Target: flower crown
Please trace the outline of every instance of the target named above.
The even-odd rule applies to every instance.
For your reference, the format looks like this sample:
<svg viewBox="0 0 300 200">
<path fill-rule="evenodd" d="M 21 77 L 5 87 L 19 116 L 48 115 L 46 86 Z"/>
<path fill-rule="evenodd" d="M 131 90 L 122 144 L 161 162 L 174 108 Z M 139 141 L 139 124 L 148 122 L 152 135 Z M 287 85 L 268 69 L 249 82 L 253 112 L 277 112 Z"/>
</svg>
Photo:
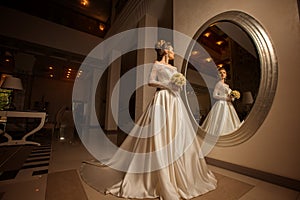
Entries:
<svg viewBox="0 0 300 200">
<path fill-rule="evenodd" d="M 173 48 L 170 42 L 166 42 L 165 40 L 159 40 L 155 45 L 155 49 L 165 50 L 165 49 L 169 50 L 173 50 Z"/>
</svg>

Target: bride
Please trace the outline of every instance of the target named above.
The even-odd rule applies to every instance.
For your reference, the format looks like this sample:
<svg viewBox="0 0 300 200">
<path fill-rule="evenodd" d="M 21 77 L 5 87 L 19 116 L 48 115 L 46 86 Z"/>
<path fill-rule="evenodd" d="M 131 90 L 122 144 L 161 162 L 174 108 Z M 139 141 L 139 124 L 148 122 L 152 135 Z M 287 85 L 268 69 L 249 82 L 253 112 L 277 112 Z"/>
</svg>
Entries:
<svg viewBox="0 0 300 200">
<path fill-rule="evenodd" d="M 177 71 L 176 67 L 169 64 L 169 61 L 174 59 L 174 54 L 172 46 L 167 42 L 161 40 L 154 46 L 157 53 L 157 60 L 153 65 L 150 75 L 149 81 L 149 85 L 158 88 L 152 100 L 146 110 L 113 157 L 105 164 L 94 161 L 88 161 L 84 162 L 80 170 L 83 180 L 92 187 L 103 193 L 125 198 L 158 198 L 161 200 L 169 200 L 190 199 L 215 189 L 217 181 L 212 173 L 207 166 L 201 151 L 200 139 L 196 134 L 196 129 L 189 118 L 189 115 L 179 94 L 182 86 L 185 82 L 184 76 Z M 125 170 L 122 172 L 112 169 L 112 166 L 117 163 L 125 164 Z M 124 151 L 133 153 L 133 156 L 125 159 L 121 156 Z M 140 157 L 143 155 L 151 155 L 147 157 Z"/>
</svg>

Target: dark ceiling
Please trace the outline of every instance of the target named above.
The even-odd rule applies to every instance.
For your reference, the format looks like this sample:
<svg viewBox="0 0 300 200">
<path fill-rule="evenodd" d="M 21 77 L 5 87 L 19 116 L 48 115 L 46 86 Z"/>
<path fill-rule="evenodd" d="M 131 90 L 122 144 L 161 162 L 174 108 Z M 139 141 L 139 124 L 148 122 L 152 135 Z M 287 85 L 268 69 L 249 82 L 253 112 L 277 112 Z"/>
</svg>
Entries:
<svg viewBox="0 0 300 200">
<path fill-rule="evenodd" d="M 0 6 L 6 7 L 20 11 L 46 20 L 102 38 L 104 38 L 112 23 L 112 12 L 115 18 L 121 11 L 128 0 L 118 0 L 116 1 L 110 0 L 31 0 L 0 0 Z M 12 71 L 23 74 L 22 69 L 18 69 L 15 62 L 15 56 L 21 53 L 29 54 L 34 56 L 35 60 L 33 71 L 33 75 L 48 78 L 62 80 L 74 80 L 78 69 L 84 57 L 83 55 L 67 52 L 57 49 L 48 47 L 41 45 L 19 40 L 18 39 L 0 35 L 0 73 L 14 73 Z M 104 25 L 104 30 L 99 29 L 100 24 Z M 73 69 L 68 77 L 69 69 Z"/>
<path fill-rule="evenodd" d="M 111 23 L 112 10 L 115 10 L 115 13 L 119 13 L 125 4 L 126 4 L 127 0 L 118 0 L 115 5 L 112 5 L 113 0 L 47 0 L 43 1 L 39 0 L 1 0 L 0 5 L 21 11 L 31 15 L 39 17 L 53 22 L 59 24 L 81 31 L 103 38 L 110 27 Z M 105 28 L 101 31 L 99 27 L 100 25 Z M 114 9 L 111 8 L 114 6 Z"/>
</svg>

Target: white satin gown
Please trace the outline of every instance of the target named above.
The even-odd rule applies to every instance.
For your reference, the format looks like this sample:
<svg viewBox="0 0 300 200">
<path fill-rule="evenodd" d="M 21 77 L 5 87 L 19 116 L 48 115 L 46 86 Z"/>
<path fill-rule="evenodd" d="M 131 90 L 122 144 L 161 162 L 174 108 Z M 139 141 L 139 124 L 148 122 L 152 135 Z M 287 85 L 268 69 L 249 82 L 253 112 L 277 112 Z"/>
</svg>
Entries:
<svg viewBox="0 0 300 200">
<path fill-rule="evenodd" d="M 212 107 L 209 113 L 205 119 L 201 126 L 204 131 L 210 135 L 215 136 L 220 136 L 229 134 L 237 129 L 241 126 L 241 122 L 231 101 L 227 101 L 227 99 L 231 92 L 232 90 L 228 87 L 230 86 L 226 84 L 221 81 L 219 81 L 216 85 L 214 89 L 213 96 L 217 101 L 215 103 Z"/>
<path fill-rule="evenodd" d="M 187 111 L 178 91 L 171 86 L 170 80 L 173 74 L 177 73 L 177 68 L 156 62 L 153 66 L 150 76 L 150 83 L 159 85 L 163 87 L 155 93 L 154 97 L 145 112 L 123 142 L 120 148 L 105 166 L 95 161 L 84 162 L 81 168 L 81 176 L 85 182 L 97 190 L 106 194 L 111 194 L 119 197 L 143 199 L 144 198 L 156 198 L 162 200 L 169 200 L 190 199 L 208 192 L 216 188 L 217 182 L 214 175 L 208 168 L 201 152 L 200 137 L 196 135 L 196 131 L 190 119 Z M 125 173 L 111 168 L 115 164 L 120 164 L 124 163 Z M 122 150 L 133 152 L 136 156 L 124 158 Z M 151 153 L 150 157 L 145 157 L 141 159 L 140 155 Z"/>
</svg>

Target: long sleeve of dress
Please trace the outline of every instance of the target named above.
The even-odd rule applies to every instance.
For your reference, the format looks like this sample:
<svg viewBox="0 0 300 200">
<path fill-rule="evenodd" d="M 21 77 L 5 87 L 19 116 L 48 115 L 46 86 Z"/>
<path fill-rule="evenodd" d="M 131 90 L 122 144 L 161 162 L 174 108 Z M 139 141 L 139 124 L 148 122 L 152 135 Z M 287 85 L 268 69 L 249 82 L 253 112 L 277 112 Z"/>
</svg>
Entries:
<svg viewBox="0 0 300 200">
<path fill-rule="evenodd" d="M 149 80 L 148 84 L 151 86 L 156 87 L 160 87 L 161 85 L 161 84 L 157 79 L 157 72 L 158 70 L 156 65 L 154 64 L 151 71 L 149 78 Z"/>
<path fill-rule="evenodd" d="M 229 97 L 225 90 L 225 89 L 222 85 L 222 83 L 218 82 L 220 83 L 217 83 L 214 89 L 213 95 L 213 99 L 214 98 L 218 100 L 223 100 L 225 101 L 229 99 Z"/>
<path fill-rule="evenodd" d="M 148 84 L 153 87 L 162 88 L 170 89 L 169 86 L 168 82 L 164 81 L 163 83 L 160 79 L 159 81 L 158 75 L 159 77 L 158 73 L 160 73 L 159 71 L 159 67 L 162 67 L 156 64 L 154 64 L 151 71 L 149 78 L 149 80 Z"/>
<path fill-rule="evenodd" d="M 152 68 L 149 78 L 148 85 L 154 87 L 160 88 L 163 89 L 167 89 L 171 91 L 172 92 L 178 92 L 180 91 L 180 87 L 176 86 L 175 84 L 170 81 L 173 74 L 178 72 L 177 71 L 177 70 L 169 68 L 160 64 L 157 64 L 155 63 Z"/>
</svg>

